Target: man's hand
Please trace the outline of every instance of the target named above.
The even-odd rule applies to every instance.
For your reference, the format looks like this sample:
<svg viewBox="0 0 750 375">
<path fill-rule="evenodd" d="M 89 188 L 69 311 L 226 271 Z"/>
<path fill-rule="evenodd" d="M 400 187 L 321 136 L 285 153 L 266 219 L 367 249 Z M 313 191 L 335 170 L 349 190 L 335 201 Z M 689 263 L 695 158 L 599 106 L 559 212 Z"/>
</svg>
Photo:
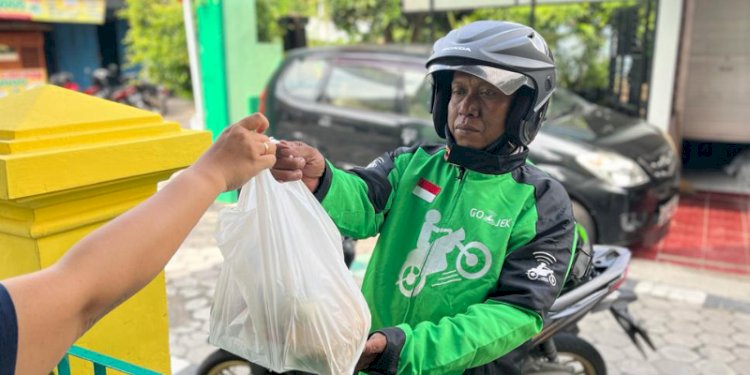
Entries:
<svg viewBox="0 0 750 375">
<path fill-rule="evenodd" d="M 355 368 L 355 373 L 363 370 L 369 367 L 376 358 L 381 353 L 385 350 L 387 342 L 386 338 L 387 337 L 380 333 L 374 333 L 367 341 L 365 347 Z"/>
<path fill-rule="evenodd" d="M 276 151 L 277 160 L 270 171 L 276 179 L 282 182 L 302 180 L 309 190 L 313 192 L 317 189 L 320 177 L 323 175 L 325 168 L 325 160 L 320 151 L 302 142 L 281 141 L 277 146 Z"/>
</svg>

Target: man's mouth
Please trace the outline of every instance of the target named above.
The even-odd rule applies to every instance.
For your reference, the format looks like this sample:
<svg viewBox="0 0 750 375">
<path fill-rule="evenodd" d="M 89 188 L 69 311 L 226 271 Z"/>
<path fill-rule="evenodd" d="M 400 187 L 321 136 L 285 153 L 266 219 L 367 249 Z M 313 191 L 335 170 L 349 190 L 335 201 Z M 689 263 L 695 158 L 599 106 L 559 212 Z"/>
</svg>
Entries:
<svg viewBox="0 0 750 375">
<path fill-rule="evenodd" d="M 456 131 L 467 132 L 478 132 L 478 128 L 474 126 L 470 125 L 466 123 L 461 123 L 463 124 L 457 124 L 456 127 Z"/>
</svg>

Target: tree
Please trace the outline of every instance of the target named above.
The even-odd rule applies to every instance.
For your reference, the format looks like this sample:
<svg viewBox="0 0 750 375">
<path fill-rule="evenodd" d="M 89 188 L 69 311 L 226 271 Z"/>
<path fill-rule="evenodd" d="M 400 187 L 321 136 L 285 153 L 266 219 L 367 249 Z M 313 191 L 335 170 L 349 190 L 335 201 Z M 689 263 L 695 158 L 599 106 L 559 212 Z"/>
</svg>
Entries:
<svg viewBox="0 0 750 375">
<path fill-rule="evenodd" d="M 430 34 L 432 27 L 435 36 L 440 36 L 451 29 L 451 20 L 456 17 L 454 12 L 436 12 L 433 19 L 428 13 L 402 13 L 401 0 L 327 0 L 332 14 L 332 18 L 337 27 L 347 32 L 355 42 L 376 43 L 431 43 Z M 467 13 L 462 11 L 461 15 Z"/>
<path fill-rule="evenodd" d="M 637 4 L 635 0 L 570 4 L 537 5 L 535 11 L 535 28 L 545 37 L 557 60 L 559 81 L 561 85 L 580 92 L 590 90 L 594 91 L 606 88 L 608 84 L 608 55 L 603 49 L 608 41 L 606 31 L 615 8 Z M 456 27 L 481 19 L 505 20 L 528 24 L 530 16 L 530 6 L 495 8 L 485 8 L 469 11 L 436 12 L 432 21 L 428 13 L 402 13 L 400 0 L 327 0 L 332 12 L 332 19 L 339 28 L 349 33 L 354 41 L 373 43 L 430 43 L 430 27 L 434 28 L 434 37 L 439 37 Z"/>
<path fill-rule="evenodd" d="M 299 17 L 309 17 L 315 14 L 316 6 L 319 0 L 256 0 L 256 15 L 258 27 L 258 40 L 266 42 L 276 40 L 284 34 L 285 30 L 279 25 L 279 21 L 284 17 L 290 16 Z"/>
<path fill-rule="evenodd" d="M 179 95 L 190 95 L 191 88 L 189 64 L 181 3 L 174 0 L 127 0 L 123 9 L 119 11 L 118 16 L 128 21 L 129 29 L 125 37 L 126 51 L 126 56 L 129 66 L 137 66 L 141 68 L 140 74 L 149 80 L 165 85 Z"/>
<path fill-rule="evenodd" d="M 602 49 L 607 45 L 608 37 L 605 32 L 610 22 L 612 15 L 617 8 L 635 5 L 635 0 L 624 1 L 571 4 L 540 5 L 536 7 L 534 28 L 545 38 L 555 57 L 558 68 L 558 81 L 560 85 L 581 92 L 606 88 L 608 84 L 608 70 L 609 60 L 607 52 Z M 462 24 L 481 19 L 499 19 L 528 24 L 530 16 L 530 6 L 504 8 L 489 8 L 478 10 L 461 20 Z"/>
</svg>

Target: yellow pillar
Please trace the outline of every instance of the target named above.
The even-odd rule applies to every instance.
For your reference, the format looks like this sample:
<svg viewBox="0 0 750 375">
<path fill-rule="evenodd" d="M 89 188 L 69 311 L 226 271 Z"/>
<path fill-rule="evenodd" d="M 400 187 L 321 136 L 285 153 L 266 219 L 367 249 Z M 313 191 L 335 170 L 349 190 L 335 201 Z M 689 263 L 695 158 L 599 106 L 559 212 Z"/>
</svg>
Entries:
<svg viewBox="0 0 750 375">
<path fill-rule="evenodd" d="M 41 269 L 55 262 L 72 245 L 94 229 L 144 200 L 155 192 L 159 181 L 167 179 L 172 173 L 191 164 L 211 142 L 210 133 L 183 130 L 175 122 L 166 122 L 157 114 L 53 86 L 44 86 L 0 99 L 0 279 Z M 170 373 L 168 322 L 164 276 L 163 272 L 144 289 L 96 324 L 77 344 L 95 351 L 166 374 Z M 73 363 L 75 374 L 82 370 Z"/>
</svg>

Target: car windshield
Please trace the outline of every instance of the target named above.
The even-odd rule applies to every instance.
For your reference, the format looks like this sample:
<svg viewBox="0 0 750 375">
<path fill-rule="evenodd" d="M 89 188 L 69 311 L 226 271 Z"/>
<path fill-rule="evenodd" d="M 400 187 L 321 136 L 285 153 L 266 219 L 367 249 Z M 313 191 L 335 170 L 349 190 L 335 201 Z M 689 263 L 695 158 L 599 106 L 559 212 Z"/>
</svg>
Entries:
<svg viewBox="0 0 750 375">
<path fill-rule="evenodd" d="M 542 131 L 547 134 L 576 140 L 591 141 L 605 135 L 612 133 L 615 129 L 609 122 L 598 119 L 594 119 L 590 116 L 593 109 L 599 107 L 588 102 L 571 91 L 563 88 L 558 88 L 553 94 Z"/>
<path fill-rule="evenodd" d="M 343 107 L 381 112 L 388 112 L 395 113 L 397 109 L 397 96 L 400 74 L 394 68 L 373 65 L 355 64 L 345 61 L 338 61 L 331 71 L 329 81 L 324 93 L 324 97 L 330 104 Z"/>
</svg>

